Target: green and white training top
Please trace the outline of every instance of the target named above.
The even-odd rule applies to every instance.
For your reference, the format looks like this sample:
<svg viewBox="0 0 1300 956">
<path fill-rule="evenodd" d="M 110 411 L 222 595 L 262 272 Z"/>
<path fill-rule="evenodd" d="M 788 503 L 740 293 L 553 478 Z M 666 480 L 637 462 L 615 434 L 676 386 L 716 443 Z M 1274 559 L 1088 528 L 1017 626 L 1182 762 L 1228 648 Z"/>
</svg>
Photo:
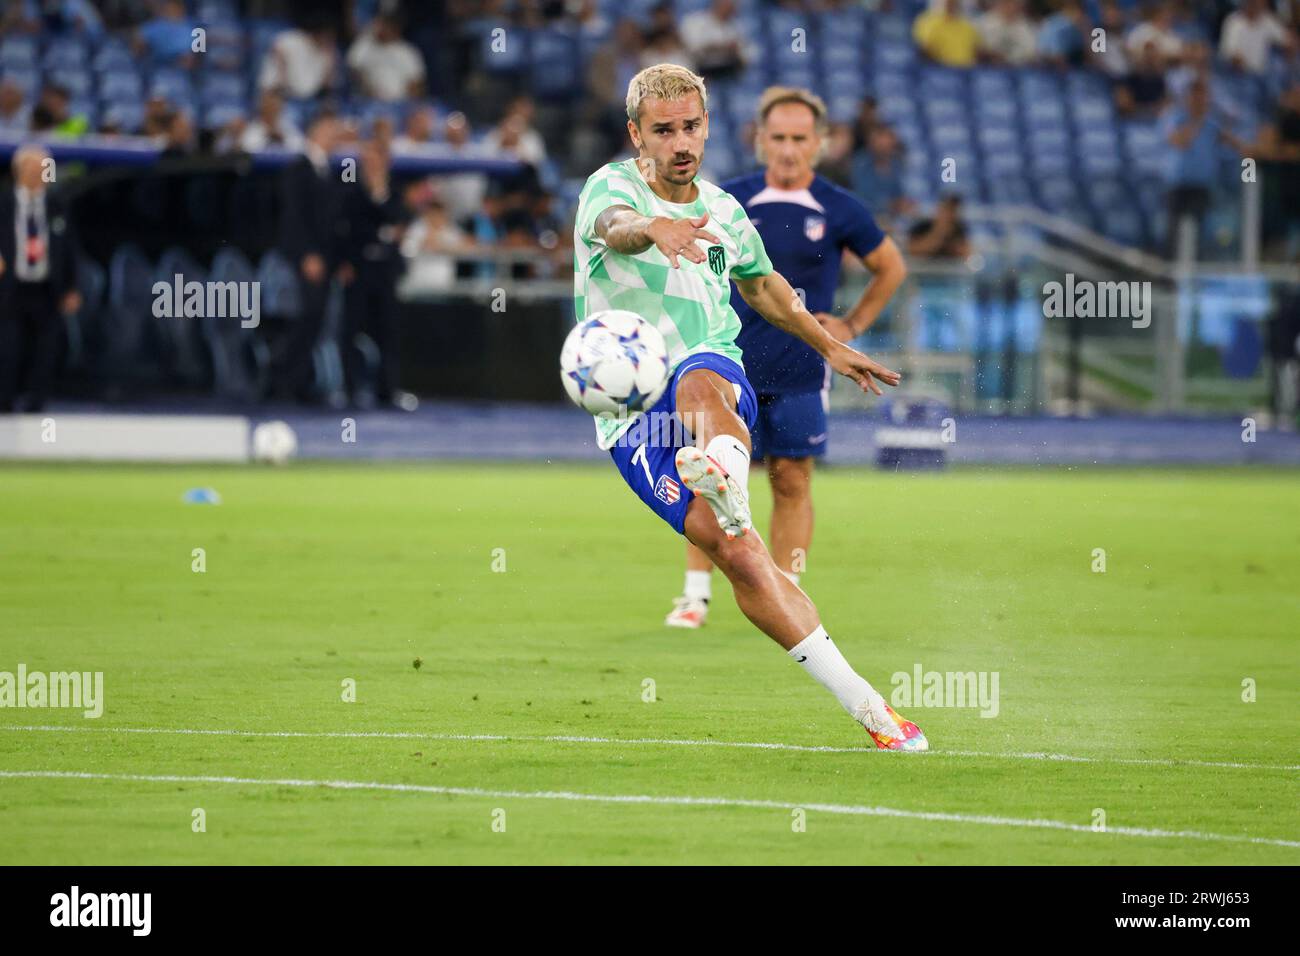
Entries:
<svg viewBox="0 0 1300 956">
<path fill-rule="evenodd" d="M 731 194 L 697 177 L 698 197 L 691 203 L 672 203 L 657 196 L 641 176 L 635 158 L 605 165 L 589 177 L 580 195 L 574 233 L 574 281 L 575 311 L 578 322 L 599 311 L 621 308 L 638 314 L 656 326 L 668 345 L 670 371 L 691 354 L 712 351 L 741 363 L 741 352 L 734 342 L 742 324 L 730 304 L 730 277 L 751 278 L 774 271 L 760 236 L 741 205 Z M 613 205 L 626 205 L 642 215 L 690 219 L 708 213 L 710 221 L 702 228 L 720 238 L 720 243 L 706 248 L 706 261 L 696 264 L 679 255 L 677 270 L 654 245 L 634 256 L 613 252 L 594 231 L 598 216 Z M 596 418 L 599 447 L 607 450 L 638 416 L 623 418 Z"/>
</svg>

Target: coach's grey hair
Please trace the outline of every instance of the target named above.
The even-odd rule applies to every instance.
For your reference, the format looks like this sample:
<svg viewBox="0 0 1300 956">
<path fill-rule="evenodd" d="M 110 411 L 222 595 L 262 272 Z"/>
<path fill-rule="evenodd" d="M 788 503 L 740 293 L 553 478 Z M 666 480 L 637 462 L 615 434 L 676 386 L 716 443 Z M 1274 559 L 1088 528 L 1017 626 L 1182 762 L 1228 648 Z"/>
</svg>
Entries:
<svg viewBox="0 0 1300 956">
<path fill-rule="evenodd" d="M 661 63 L 641 70 L 629 82 L 626 99 L 626 109 L 629 120 L 639 125 L 640 106 L 645 99 L 678 100 L 695 92 L 699 95 L 703 109 L 707 112 L 707 95 L 703 79 L 686 68 L 675 64 Z"/>
</svg>

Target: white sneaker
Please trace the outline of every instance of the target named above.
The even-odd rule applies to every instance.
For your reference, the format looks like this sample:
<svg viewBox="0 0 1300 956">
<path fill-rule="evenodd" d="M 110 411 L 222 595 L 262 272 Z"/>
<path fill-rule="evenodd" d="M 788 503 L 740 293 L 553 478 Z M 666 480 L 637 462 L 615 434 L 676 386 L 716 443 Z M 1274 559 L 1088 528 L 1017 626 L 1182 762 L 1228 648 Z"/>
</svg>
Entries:
<svg viewBox="0 0 1300 956">
<path fill-rule="evenodd" d="M 702 496 L 714 511 L 720 526 L 728 538 L 742 537 L 752 526 L 752 522 L 745 490 L 739 487 L 719 464 L 695 446 L 687 446 L 677 452 L 675 461 L 678 472 L 686 486 L 697 496 Z"/>
<path fill-rule="evenodd" d="M 673 610 L 666 616 L 665 625 L 669 627 L 692 629 L 698 629 L 704 625 L 708 612 L 708 601 L 704 599 L 690 598 L 683 595 L 675 600 Z"/>
</svg>

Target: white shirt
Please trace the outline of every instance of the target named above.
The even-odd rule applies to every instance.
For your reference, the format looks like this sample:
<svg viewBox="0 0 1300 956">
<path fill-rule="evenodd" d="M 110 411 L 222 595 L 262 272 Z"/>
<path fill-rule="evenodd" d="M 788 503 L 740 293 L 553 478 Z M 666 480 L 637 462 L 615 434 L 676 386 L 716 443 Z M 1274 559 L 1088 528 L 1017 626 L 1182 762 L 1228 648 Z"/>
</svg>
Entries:
<svg viewBox="0 0 1300 956">
<path fill-rule="evenodd" d="M 1169 30 L 1164 30 L 1149 22 L 1144 22 L 1139 24 L 1130 31 L 1125 44 L 1131 57 L 1140 63 L 1142 51 L 1149 42 L 1155 42 L 1157 51 L 1166 59 L 1179 57 L 1183 49 L 1183 42 L 1177 34 Z"/>
<path fill-rule="evenodd" d="M 323 49 L 315 44 L 308 34 L 300 30 L 287 30 L 279 35 L 267 52 L 259 78 L 259 89 L 281 89 L 291 98 L 311 98 L 318 94 L 327 84 L 334 69 L 336 56 L 332 48 Z"/>
<path fill-rule="evenodd" d="M 1037 37 L 1031 24 L 1024 18 L 1008 20 L 990 12 L 979 18 L 976 25 L 979 33 L 981 49 L 1000 55 L 1010 65 L 1021 65 L 1033 62 L 1037 56 Z"/>
<path fill-rule="evenodd" d="M 15 232 L 15 253 L 14 274 L 19 281 L 34 282 L 46 281 L 49 273 L 49 230 L 46 216 L 45 195 L 43 191 L 33 192 L 18 186 L 15 190 L 16 203 Z M 33 264 L 28 262 L 28 221 L 33 215 L 37 223 L 36 243 L 37 261 Z"/>
<path fill-rule="evenodd" d="M 494 128 L 483 138 L 483 147 L 490 152 L 498 155 L 511 156 L 523 162 L 536 166 L 545 161 L 547 153 L 544 141 L 536 130 L 528 128 L 520 134 L 515 145 L 508 148 L 502 145 L 502 138 L 499 128 Z"/>
<path fill-rule="evenodd" d="M 356 37 L 347 56 L 347 65 L 363 77 L 369 94 L 378 99 L 386 101 L 399 101 L 407 98 L 411 83 L 422 80 L 425 75 L 425 67 L 419 52 L 412 44 L 400 39 L 390 43 L 381 43 L 368 31 Z"/>
<path fill-rule="evenodd" d="M 247 126 L 240 137 L 239 144 L 241 150 L 248 153 L 258 152 L 272 145 L 277 145 L 290 150 L 300 150 L 303 146 L 303 137 L 299 130 L 285 117 L 281 117 L 274 129 L 277 139 L 273 144 L 272 131 L 262 120 L 256 120 Z"/>
<path fill-rule="evenodd" d="M 1234 12 L 1225 19 L 1221 36 L 1220 55 L 1224 60 L 1240 59 L 1245 70 L 1258 74 L 1266 72 L 1271 48 L 1275 45 L 1284 45 L 1287 40 L 1287 31 L 1281 22 L 1269 11 L 1253 19 L 1247 18 L 1243 12 Z"/>
<path fill-rule="evenodd" d="M 751 61 L 753 51 L 741 31 L 735 19 L 721 20 L 709 10 L 702 10 L 688 15 L 682 20 L 680 32 L 687 50 L 700 66 L 705 68 L 714 65 L 708 48 L 735 44 L 742 62 Z"/>
</svg>

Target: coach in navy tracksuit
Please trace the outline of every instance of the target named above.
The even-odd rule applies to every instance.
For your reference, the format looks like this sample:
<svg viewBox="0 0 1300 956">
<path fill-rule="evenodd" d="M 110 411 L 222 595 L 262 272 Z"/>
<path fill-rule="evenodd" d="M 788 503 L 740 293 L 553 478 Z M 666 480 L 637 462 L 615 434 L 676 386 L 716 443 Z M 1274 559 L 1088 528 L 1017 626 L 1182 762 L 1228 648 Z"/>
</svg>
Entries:
<svg viewBox="0 0 1300 956">
<path fill-rule="evenodd" d="M 804 304 L 836 338 L 846 342 L 867 331 L 906 276 L 906 265 L 895 243 L 883 233 L 859 198 L 814 173 L 826 135 L 826 108 L 821 99 L 806 90 L 772 87 L 760 99 L 756 145 L 765 169 L 721 184 L 741 203 L 761 236 L 774 267 L 804 298 Z M 814 459 L 826 453 L 829 368 L 814 348 L 770 324 L 750 308 L 733 288 L 731 304 L 743 323 L 737 342 L 743 352 L 745 370 L 759 397 L 759 419 L 752 433 L 754 459 L 765 458 L 775 500 L 769 546 L 777 565 L 796 583 L 806 563 L 814 523 L 810 486 Z M 711 565 L 704 553 L 688 544 L 686 587 L 666 621 L 670 626 L 699 627 L 707 614 Z M 830 315 L 845 250 L 863 261 L 874 276 L 855 306 L 842 319 Z"/>
</svg>

